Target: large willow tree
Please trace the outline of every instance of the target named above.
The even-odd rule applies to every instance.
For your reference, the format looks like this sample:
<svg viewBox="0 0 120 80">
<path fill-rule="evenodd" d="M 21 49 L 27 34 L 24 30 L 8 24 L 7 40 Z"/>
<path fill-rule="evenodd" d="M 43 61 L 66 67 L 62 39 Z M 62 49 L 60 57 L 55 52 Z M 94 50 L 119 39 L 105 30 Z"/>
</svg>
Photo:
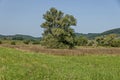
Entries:
<svg viewBox="0 0 120 80">
<path fill-rule="evenodd" d="M 56 10 L 58 9 L 52 8 L 50 10 L 46 12 L 43 16 L 43 19 L 45 19 L 45 22 L 41 24 L 41 27 L 44 28 L 44 31 L 42 39 L 42 45 L 47 47 L 48 48 L 73 48 L 74 46 L 74 41 L 75 43 L 74 36 L 75 38 L 74 30 L 69 26 L 76 26 L 76 20 L 72 15 L 66 14 L 66 15 L 61 11 Z"/>
</svg>

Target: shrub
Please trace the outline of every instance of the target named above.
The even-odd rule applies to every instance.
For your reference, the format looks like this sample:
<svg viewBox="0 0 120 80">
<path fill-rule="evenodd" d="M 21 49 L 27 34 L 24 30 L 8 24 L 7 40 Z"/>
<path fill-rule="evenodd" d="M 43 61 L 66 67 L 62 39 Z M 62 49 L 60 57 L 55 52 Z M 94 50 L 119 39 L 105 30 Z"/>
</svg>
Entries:
<svg viewBox="0 0 120 80">
<path fill-rule="evenodd" d="M 75 42 L 76 40 L 75 44 L 78 46 L 86 46 L 88 43 L 88 39 L 85 37 L 82 36 L 74 38 L 76 39 Z"/>
<path fill-rule="evenodd" d="M 30 42 L 30 40 L 26 40 L 22 42 L 25 44 L 29 44 Z"/>
<path fill-rule="evenodd" d="M 115 40 L 114 39 L 111 45 L 113 47 L 120 47 L 120 40 L 118 39 Z"/>
<path fill-rule="evenodd" d="M 0 44 L 2 44 L 2 41 L 0 41 Z"/>
<path fill-rule="evenodd" d="M 12 40 L 11 45 L 16 45 L 16 43 L 17 42 L 13 41 Z"/>
<path fill-rule="evenodd" d="M 40 44 L 40 41 L 36 40 L 31 43 L 33 44 Z"/>
<path fill-rule="evenodd" d="M 60 49 L 69 48 L 69 45 L 66 44 L 66 45 L 63 43 L 58 41 L 58 39 L 54 38 L 52 38 L 54 37 L 50 35 L 45 37 L 44 38 L 41 42 L 41 46 L 42 45 L 48 48 L 55 48 Z"/>
<path fill-rule="evenodd" d="M 95 41 L 94 40 L 90 40 L 87 45 L 90 46 L 94 46 L 95 45 Z"/>
</svg>

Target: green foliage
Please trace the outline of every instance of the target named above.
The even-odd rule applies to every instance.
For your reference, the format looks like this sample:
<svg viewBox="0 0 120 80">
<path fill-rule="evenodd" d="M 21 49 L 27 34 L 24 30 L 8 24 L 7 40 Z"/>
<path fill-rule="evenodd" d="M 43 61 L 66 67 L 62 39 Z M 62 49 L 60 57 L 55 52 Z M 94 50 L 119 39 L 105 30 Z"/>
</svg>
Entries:
<svg viewBox="0 0 120 80">
<path fill-rule="evenodd" d="M 22 40 L 20 41 L 27 40 L 40 40 L 42 38 L 40 37 L 34 37 L 27 35 L 15 34 L 17 35 L 0 35 L 0 39 L 5 40 Z"/>
<path fill-rule="evenodd" d="M 46 12 L 47 13 L 43 15 L 43 17 L 45 20 L 45 22 L 41 24 L 41 27 L 45 29 L 44 30 L 42 41 L 42 45 L 46 46 L 48 48 L 73 48 L 74 46 L 74 42 L 75 42 L 74 38 L 75 38 L 74 30 L 69 27 L 71 26 L 75 26 L 76 24 L 76 19 L 71 15 L 67 15 L 69 14 L 64 15 L 64 13 L 60 11 L 56 10 L 58 9 L 52 8 L 50 10 Z"/>
<path fill-rule="evenodd" d="M 114 29 L 113 29 L 106 31 L 102 33 L 101 34 L 101 35 L 105 35 L 114 34 L 119 34 L 120 36 L 120 28 L 116 28 Z"/>
<path fill-rule="evenodd" d="M 23 40 L 23 37 L 18 36 L 17 38 L 16 36 L 11 39 L 13 40 Z"/>
<path fill-rule="evenodd" d="M 0 46 L 0 80 L 119 80 L 120 78 L 120 56 L 112 55 L 93 55 L 75 56 L 59 56 L 43 54 L 39 54 L 28 52 L 19 51 L 14 49 L 5 48 L 1 48 Z"/>
<path fill-rule="evenodd" d="M 16 45 L 16 43 L 17 42 L 13 41 L 12 40 L 11 45 Z"/>
<path fill-rule="evenodd" d="M 113 39 L 111 46 L 114 47 L 120 47 L 120 39 L 115 39 L 114 41 Z"/>
<path fill-rule="evenodd" d="M 8 40 L 8 38 L 6 37 L 4 37 L 3 40 Z"/>
<path fill-rule="evenodd" d="M 92 40 L 96 38 L 97 37 L 106 35 L 115 34 L 117 34 L 120 38 L 120 28 L 116 28 L 114 29 L 108 30 L 104 32 L 100 33 L 91 33 L 85 34 L 79 33 L 75 33 L 77 37 L 78 36 L 84 36 L 88 38 L 88 39 L 92 39 Z"/>
<path fill-rule="evenodd" d="M 111 34 L 109 35 L 98 37 L 97 36 L 96 41 L 98 45 L 99 46 L 105 46 L 116 47 L 120 47 L 120 39 L 116 37 L 118 36 L 115 34 Z"/>
<path fill-rule="evenodd" d="M 95 39 L 97 43 L 98 46 L 104 46 L 104 41 L 105 41 L 103 36 L 99 37 L 95 37 L 97 38 Z"/>
<path fill-rule="evenodd" d="M 0 39 L 0 44 L 2 44 L 2 41 Z"/>
<path fill-rule="evenodd" d="M 117 35 L 115 34 L 112 34 L 105 36 L 104 41 L 104 45 L 107 46 L 112 46 L 113 42 L 115 39 Z"/>
<path fill-rule="evenodd" d="M 90 33 L 86 34 L 80 33 L 75 33 L 75 35 L 79 37 L 79 36 L 83 36 L 91 40 L 95 39 L 95 37 L 102 35 L 99 33 Z"/>
<path fill-rule="evenodd" d="M 30 40 L 24 40 L 23 43 L 25 44 L 29 44 L 30 42 Z"/>
<path fill-rule="evenodd" d="M 95 45 L 95 41 L 93 40 L 89 40 L 87 45 L 90 46 L 94 46 Z"/>
<path fill-rule="evenodd" d="M 41 41 L 41 45 L 43 45 L 47 47 L 48 48 L 62 48 L 60 49 L 64 48 L 62 49 L 66 48 L 70 48 L 69 47 L 66 43 L 66 45 L 61 42 L 59 42 L 57 38 L 55 38 L 51 35 L 50 34 L 46 36 L 45 35 L 44 40 Z"/>
<path fill-rule="evenodd" d="M 40 40 L 34 40 L 33 39 L 32 44 L 40 44 Z"/>
<path fill-rule="evenodd" d="M 86 37 L 82 36 L 78 37 L 76 37 L 76 45 L 79 46 L 86 46 L 88 43 L 88 39 Z"/>
</svg>

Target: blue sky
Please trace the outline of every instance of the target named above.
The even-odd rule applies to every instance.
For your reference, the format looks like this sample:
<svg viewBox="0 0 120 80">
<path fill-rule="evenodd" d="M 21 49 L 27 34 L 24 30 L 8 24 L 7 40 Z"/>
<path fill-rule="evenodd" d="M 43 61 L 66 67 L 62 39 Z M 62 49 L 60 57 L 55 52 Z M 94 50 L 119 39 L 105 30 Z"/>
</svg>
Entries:
<svg viewBox="0 0 120 80">
<path fill-rule="evenodd" d="M 0 0 L 0 34 L 8 35 L 21 34 L 29 35 L 34 36 L 41 36 L 41 33 L 44 31 L 42 30 L 44 29 L 40 28 L 40 24 L 44 21 L 43 18 L 42 19 L 44 13 L 52 7 L 54 7 L 62 11 L 66 14 L 72 14 L 77 20 L 77 26 L 73 27 L 71 27 L 75 29 L 75 32 L 86 33 L 99 33 L 109 29 L 118 28 L 120 27 L 120 0 Z"/>
</svg>

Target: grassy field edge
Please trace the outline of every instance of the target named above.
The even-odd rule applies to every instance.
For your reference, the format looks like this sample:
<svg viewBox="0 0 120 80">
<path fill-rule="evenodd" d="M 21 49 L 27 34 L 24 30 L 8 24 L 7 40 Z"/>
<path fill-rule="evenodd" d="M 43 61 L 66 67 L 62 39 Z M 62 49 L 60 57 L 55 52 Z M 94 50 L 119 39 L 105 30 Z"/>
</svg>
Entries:
<svg viewBox="0 0 120 80">
<path fill-rule="evenodd" d="M 0 80 L 119 80 L 120 78 L 120 56 L 114 55 L 93 55 L 75 56 L 60 56 L 56 55 L 40 54 L 33 52 L 27 52 L 21 51 L 14 49 L 2 47 L 0 47 Z"/>
</svg>

